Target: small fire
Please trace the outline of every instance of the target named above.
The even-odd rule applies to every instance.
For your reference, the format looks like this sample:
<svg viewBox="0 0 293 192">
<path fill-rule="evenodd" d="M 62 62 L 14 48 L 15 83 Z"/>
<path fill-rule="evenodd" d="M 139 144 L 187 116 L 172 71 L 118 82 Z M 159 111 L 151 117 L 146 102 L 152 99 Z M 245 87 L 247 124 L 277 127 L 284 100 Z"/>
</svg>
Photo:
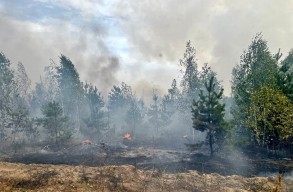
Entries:
<svg viewBox="0 0 293 192">
<path fill-rule="evenodd" d="M 86 140 L 82 141 L 82 144 L 85 145 L 91 145 L 92 143 L 93 142 L 89 140 Z"/>
<path fill-rule="evenodd" d="M 126 133 L 125 135 L 124 133 L 124 138 L 128 140 L 131 140 L 131 136 L 130 133 Z"/>
</svg>

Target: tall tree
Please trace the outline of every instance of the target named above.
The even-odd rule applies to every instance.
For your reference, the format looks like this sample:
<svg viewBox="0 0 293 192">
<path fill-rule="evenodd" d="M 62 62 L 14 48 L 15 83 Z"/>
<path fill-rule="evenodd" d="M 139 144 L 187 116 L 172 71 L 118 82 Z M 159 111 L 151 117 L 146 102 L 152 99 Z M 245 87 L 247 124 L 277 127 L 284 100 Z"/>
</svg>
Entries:
<svg viewBox="0 0 293 192">
<path fill-rule="evenodd" d="M 126 122 L 132 133 L 132 135 L 135 135 L 135 130 L 139 127 L 137 126 L 141 123 L 143 116 L 143 115 L 140 108 L 139 107 L 139 103 L 135 100 L 133 100 L 130 105 L 130 107 L 127 112 L 126 118 Z"/>
<path fill-rule="evenodd" d="M 276 87 L 278 67 L 277 69 L 277 61 L 270 52 L 267 45 L 266 41 L 262 39 L 262 34 L 257 34 L 248 48 L 240 57 L 240 64 L 236 66 L 233 70 L 232 75 L 232 94 L 235 101 L 235 106 L 232 111 L 234 117 L 237 124 L 235 128 L 240 130 L 235 132 L 241 132 L 240 138 L 243 138 L 245 134 L 249 140 L 252 136 L 246 124 L 245 120 L 249 114 L 248 110 L 251 103 L 252 94 L 257 91 L 261 89 L 264 85 L 272 88 Z"/>
<path fill-rule="evenodd" d="M 162 107 L 165 112 L 170 116 L 176 112 L 178 105 L 178 100 L 180 96 L 180 92 L 178 88 L 177 87 L 177 81 L 174 79 L 171 85 L 171 87 L 172 88 L 168 89 L 168 94 L 164 96 L 163 100 L 162 101 Z"/>
<path fill-rule="evenodd" d="M 154 89 L 153 92 L 153 101 L 148 111 L 148 118 L 151 125 L 156 129 L 157 133 L 158 133 L 160 126 L 161 128 L 164 124 L 164 122 L 162 118 L 162 110 L 159 103 L 159 97 L 157 93 L 157 90 Z"/>
<path fill-rule="evenodd" d="M 61 93 L 59 84 L 58 80 L 58 65 L 52 60 L 50 60 L 50 65 L 45 67 L 44 70 L 44 77 L 40 76 L 40 82 L 37 82 L 33 91 L 32 90 L 30 105 L 31 105 L 31 109 L 30 110 L 33 116 L 40 116 L 41 114 L 41 109 L 43 105 L 49 102 L 60 100 L 61 103 Z"/>
<path fill-rule="evenodd" d="M 33 89 L 32 94 L 30 102 L 30 110 L 31 114 L 33 117 L 37 117 L 41 115 L 41 107 L 47 102 L 46 99 L 47 93 L 44 86 L 43 82 L 38 82 L 40 83 L 36 83 L 34 90 Z"/>
<path fill-rule="evenodd" d="M 186 44 L 186 49 L 184 54 L 183 59 L 180 60 L 180 66 L 184 68 L 180 71 L 183 73 L 183 77 L 181 81 L 181 85 L 183 89 L 182 91 L 183 93 L 182 101 L 179 103 L 181 104 L 180 108 L 184 110 L 189 112 L 189 109 L 193 99 L 198 99 L 198 96 L 201 85 L 200 83 L 199 76 L 198 68 L 196 58 L 196 51 L 194 47 L 192 47 L 191 43 L 189 40 Z"/>
<path fill-rule="evenodd" d="M 23 133 L 28 131 L 32 126 L 32 121 L 29 117 L 29 96 L 28 89 L 29 91 L 30 82 L 25 72 L 24 66 L 20 63 L 19 63 L 15 74 L 11 68 L 11 64 L 9 60 L 5 56 L 3 53 L 0 53 L 0 124 L 0 139 L 2 140 L 6 137 L 10 139 L 10 140 L 13 145 L 18 142 L 17 138 L 24 140 Z M 6 135 L 7 132 L 10 135 Z"/>
<path fill-rule="evenodd" d="M 287 57 L 282 61 L 280 66 L 279 69 L 277 81 L 278 86 L 287 97 L 293 102 L 293 48 L 289 53 Z"/>
<path fill-rule="evenodd" d="M 15 78 L 18 94 L 19 92 L 19 95 L 22 99 L 27 108 L 29 108 L 30 95 L 30 91 L 31 81 L 28 76 L 25 69 L 24 65 L 20 62 L 19 62 L 17 66 L 17 69 L 15 73 Z"/>
<path fill-rule="evenodd" d="M 106 125 L 107 123 L 106 119 L 107 115 L 103 108 L 104 108 L 105 103 L 103 98 L 101 94 L 98 90 L 97 88 L 90 84 L 86 83 L 84 87 L 84 92 L 86 99 L 86 105 L 82 108 L 86 108 L 88 112 L 85 114 L 87 114 L 84 120 L 85 123 L 90 130 L 90 134 L 96 138 L 100 135 L 101 131 L 106 129 Z"/>
<path fill-rule="evenodd" d="M 120 86 L 118 86 L 114 85 L 108 95 L 108 104 L 109 114 L 112 120 L 113 127 L 115 127 L 123 129 L 125 128 L 125 123 L 127 123 L 127 119 L 129 114 L 127 114 L 131 107 L 132 102 L 136 101 L 134 94 L 133 94 L 131 86 L 127 85 L 126 83 L 122 82 Z"/>
<path fill-rule="evenodd" d="M 233 70 L 232 85 L 232 90 L 234 98 L 236 102 L 239 106 L 249 106 L 251 96 L 253 92 L 258 91 L 261 87 L 265 86 L 274 87 L 276 86 L 276 81 L 278 69 L 277 66 L 277 62 L 269 51 L 266 41 L 262 39 L 262 35 L 258 33 L 253 40 L 247 51 L 246 51 L 241 55 L 240 64 L 236 66 Z"/>
<path fill-rule="evenodd" d="M 207 140 L 209 145 L 210 151 L 210 156 L 212 157 L 214 153 L 214 144 L 223 141 L 224 131 L 225 133 L 224 124 L 224 111 L 225 106 L 220 102 L 222 98 L 223 94 L 223 89 L 217 92 L 216 85 L 217 85 L 216 80 L 214 76 L 213 76 L 205 83 L 206 95 L 203 90 L 200 93 L 198 102 L 194 100 L 192 108 L 192 112 L 193 128 L 202 132 L 207 131 Z"/>
<path fill-rule="evenodd" d="M 13 99 L 15 95 L 15 84 L 13 72 L 11 68 L 11 64 L 10 62 L 2 52 L 0 54 L 0 140 L 2 140 L 6 137 L 5 130 L 8 126 L 9 120 L 8 122 L 9 116 L 9 112 L 11 111 L 11 107 Z"/>
<path fill-rule="evenodd" d="M 52 60 L 50 60 L 50 65 L 45 67 L 44 71 L 45 73 L 44 80 L 41 79 L 41 80 L 43 84 L 46 92 L 46 96 L 45 98 L 46 102 L 51 102 L 57 100 L 60 96 L 61 93 L 60 88 L 59 82 L 60 82 L 58 78 L 60 74 L 58 74 L 58 65 Z M 78 85 L 80 83 L 78 77 L 76 80 Z"/>
<path fill-rule="evenodd" d="M 80 100 L 82 96 L 82 83 L 80 82 L 79 75 L 76 69 L 71 60 L 67 57 L 61 54 L 60 59 L 60 64 L 57 68 L 57 73 L 58 83 L 60 88 L 60 92 L 61 102 L 63 110 L 63 114 L 69 117 L 75 124 L 77 130 L 79 130 L 80 126 Z"/>
<path fill-rule="evenodd" d="M 11 144 L 14 146 L 25 140 L 23 133 L 26 133 L 26 137 L 27 135 L 29 139 L 31 135 L 36 135 L 37 131 L 33 126 L 33 122 L 32 119 L 29 118 L 29 113 L 27 108 L 20 105 L 17 105 L 12 108 L 14 109 L 9 112 L 9 122 L 7 128 L 8 128 L 12 131 L 10 131 L 11 140 Z M 15 151 L 16 153 L 16 149 L 15 147 Z"/>
</svg>

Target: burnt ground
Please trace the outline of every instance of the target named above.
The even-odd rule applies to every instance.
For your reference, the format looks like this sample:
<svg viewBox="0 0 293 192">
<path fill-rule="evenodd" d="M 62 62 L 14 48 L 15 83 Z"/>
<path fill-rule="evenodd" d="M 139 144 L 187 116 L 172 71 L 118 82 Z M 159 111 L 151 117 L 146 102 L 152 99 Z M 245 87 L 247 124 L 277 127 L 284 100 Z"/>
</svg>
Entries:
<svg viewBox="0 0 293 192">
<path fill-rule="evenodd" d="M 86 145 L 78 143 L 60 147 L 52 146 L 35 145 L 29 148 L 23 147 L 17 153 L 0 151 L 0 191 L 4 192 L 9 191 L 33 192 L 40 191 L 44 192 L 49 191 L 62 191 L 66 192 L 73 191 L 116 191 L 114 192 L 123 191 L 187 191 L 233 191 L 237 192 L 242 191 L 293 191 L 293 164 L 292 160 L 282 158 L 276 159 L 270 159 L 258 154 L 254 153 L 245 154 L 240 152 L 232 151 L 219 152 L 215 157 L 210 158 L 206 152 L 206 150 L 188 151 L 184 148 L 180 149 L 168 149 L 163 146 L 158 147 L 150 146 L 132 145 L 126 146 L 122 144 L 115 145 L 105 144 L 98 144 Z"/>
<path fill-rule="evenodd" d="M 48 147 L 32 150 L 28 152 L 17 153 L 8 155 L 2 155 L 0 161 L 29 164 L 36 163 L 34 164 L 71 165 L 81 165 L 94 167 L 108 165 L 132 165 L 140 169 L 149 170 L 155 168 L 165 173 L 180 173 L 187 172 L 190 170 L 195 170 L 204 173 L 217 173 L 225 176 L 234 175 L 238 175 L 246 177 L 261 176 L 265 176 L 270 174 L 285 173 L 289 173 L 293 171 L 293 161 L 285 158 L 273 159 L 265 158 L 261 156 L 241 153 L 242 152 L 232 152 L 218 153 L 215 157 L 211 158 L 206 154 L 201 151 L 195 151 L 191 152 L 184 149 L 171 150 L 171 149 L 148 147 L 128 147 L 124 145 L 116 145 L 114 146 L 105 144 L 87 145 L 78 144 L 56 149 Z"/>
</svg>

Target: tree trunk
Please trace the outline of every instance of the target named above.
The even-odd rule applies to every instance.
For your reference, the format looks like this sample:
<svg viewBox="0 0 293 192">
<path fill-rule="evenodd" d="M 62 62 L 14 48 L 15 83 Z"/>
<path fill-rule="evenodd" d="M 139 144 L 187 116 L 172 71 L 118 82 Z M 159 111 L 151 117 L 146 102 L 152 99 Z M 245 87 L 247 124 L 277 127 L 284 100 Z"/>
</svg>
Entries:
<svg viewBox="0 0 293 192">
<path fill-rule="evenodd" d="M 79 133 L 80 131 L 80 115 L 79 108 L 79 104 L 78 103 L 76 104 L 77 110 L 76 108 L 77 112 L 77 128 L 76 128 Z"/>
<path fill-rule="evenodd" d="M 213 146 L 212 139 L 213 141 L 212 136 L 213 135 L 209 134 L 209 140 L 210 152 L 210 156 L 212 159 L 214 151 L 213 150 Z"/>
</svg>

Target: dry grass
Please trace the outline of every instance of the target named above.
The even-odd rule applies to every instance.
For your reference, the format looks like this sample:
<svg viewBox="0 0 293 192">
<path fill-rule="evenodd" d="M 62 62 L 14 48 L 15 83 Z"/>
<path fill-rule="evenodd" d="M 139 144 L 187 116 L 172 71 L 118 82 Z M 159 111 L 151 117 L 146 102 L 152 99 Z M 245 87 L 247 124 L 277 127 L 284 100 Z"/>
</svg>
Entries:
<svg viewBox="0 0 293 192">
<path fill-rule="evenodd" d="M 218 174 L 201 174 L 196 171 L 189 171 L 188 173 L 166 174 L 156 169 L 146 170 L 139 170 L 130 165 L 116 166 L 89 167 L 81 166 L 55 165 L 41 165 L 33 164 L 27 165 L 16 163 L 8 163 L 0 162 L 0 192 L 13 191 L 31 192 L 38 191 L 46 192 L 69 191 L 77 191 L 82 192 L 99 191 L 103 192 L 113 191 L 117 192 L 122 191 L 143 191 L 147 192 L 162 191 L 211 191 L 270 191 L 274 191 L 278 185 L 278 191 L 292 191 L 293 187 L 292 180 L 281 180 L 277 177 L 261 177 L 245 178 L 238 176 L 229 176 L 225 177 Z"/>
</svg>

